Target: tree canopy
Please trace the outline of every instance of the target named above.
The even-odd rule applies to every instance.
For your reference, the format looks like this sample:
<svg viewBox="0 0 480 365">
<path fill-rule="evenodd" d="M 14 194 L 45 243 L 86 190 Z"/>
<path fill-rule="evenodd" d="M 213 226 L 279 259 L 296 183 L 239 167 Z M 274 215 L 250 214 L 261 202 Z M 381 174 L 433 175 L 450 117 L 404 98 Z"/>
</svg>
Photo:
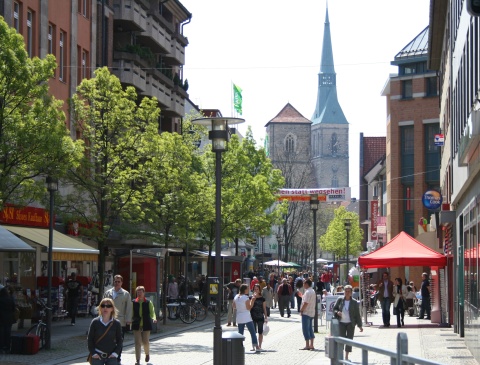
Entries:
<svg viewBox="0 0 480 365">
<path fill-rule="evenodd" d="M 56 177 L 62 177 L 70 166 L 77 166 L 82 154 L 82 143 L 71 139 L 65 124 L 65 116 L 61 109 L 62 103 L 49 95 L 48 81 L 53 76 L 56 65 L 55 57 L 49 54 L 45 59 L 29 58 L 25 48 L 23 38 L 0 17 L 0 179 L 0 210 L 6 202 L 24 206 L 32 201 L 41 199 L 45 192 L 45 180 L 40 178 L 49 175 Z"/>
<path fill-rule="evenodd" d="M 346 256 L 347 236 L 347 232 L 345 229 L 345 219 L 350 219 L 351 224 L 349 234 L 349 254 L 355 256 L 361 252 L 361 242 L 363 235 L 363 231 L 360 227 L 359 222 L 359 218 L 356 213 L 347 211 L 342 205 L 334 211 L 334 218 L 330 223 L 325 233 L 321 236 L 319 240 L 322 251 L 328 251 L 333 253 L 338 257 Z"/>
<path fill-rule="evenodd" d="M 118 78 L 105 67 L 95 71 L 95 77 L 91 79 L 84 79 L 78 87 L 70 105 L 77 129 L 86 141 L 86 152 L 79 167 L 70 169 L 65 183 L 71 186 L 73 192 L 66 197 L 62 209 L 68 215 L 70 220 L 80 222 L 84 233 L 96 240 L 100 251 L 99 268 L 100 281 L 103 282 L 103 277 L 105 258 L 105 242 L 111 233 L 115 223 L 119 222 L 122 213 L 133 206 L 132 201 L 142 202 L 144 195 L 143 189 L 150 175 L 148 162 L 151 158 L 151 152 L 158 142 L 158 117 L 160 112 L 156 98 L 143 97 L 138 104 L 138 96 L 134 87 L 128 87 L 124 90 Z"/>
</svg>

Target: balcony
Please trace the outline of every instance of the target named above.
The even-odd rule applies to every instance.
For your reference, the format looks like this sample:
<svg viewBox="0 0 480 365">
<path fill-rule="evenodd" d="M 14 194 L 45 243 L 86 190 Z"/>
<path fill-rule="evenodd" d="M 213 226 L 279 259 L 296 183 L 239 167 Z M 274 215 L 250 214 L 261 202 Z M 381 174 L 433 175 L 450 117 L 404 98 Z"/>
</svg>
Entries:
<svg viewBox="0 0 480 365">
<path fill-rule="evenodd" d="M 171 42 L 171 48 L 166 56 L 166 58 L 170 59 L 172 62 L 178 65 L 184 65 L 185 63 L 185 47 L 175 38 L 173 38 Z"/>
<path fill-rule="evenodd" d="M 171 36 L 153 17 L 149 15 L 146 22 L 146 28 L 137 36 L 142 43 L 143 44 L 151 48 L 156 53 L 164 53 L 168 54 L 171 50 Z"/>
<path fill-rule="evenodd" d="M 140 4 L 144 4 L 133 0 L 114 0 L 113 6 L 114 12 L 114 21 L 116 29 L 121 29 L 121 31 L 144 31 L 147 26 L 147 10 Z"/>
<path fill-rule="evenodd" d="M 147 74 L 145 91 L 143 95 L 151 97 L 156 97 L 162 109 L 169 109 L 171 105 L 171 101 L 172 95 L 171 90 L 157 79 L 153 74 Z"/>
<path fill-rule="evenodd" d="M 112 64 L 112 73 L 117 76 L 120 80 L 122 84 L 130 85 L 135 87 L 139 92 L 145 92 L 146 88 L 146 74 L 144 70 L 137 64 L 135 62 L 124 59 L 120 59 L 118 60 L 114 60 Z"/>
<path fill-rule="evenodd" d="M 185 115 L 185 99 L 180 95 L 176 93 L 172 93 L 171 102 L 171 106 L 165 110 L 166 114 L 178 117 L 181 117 Z"/>
</svg>

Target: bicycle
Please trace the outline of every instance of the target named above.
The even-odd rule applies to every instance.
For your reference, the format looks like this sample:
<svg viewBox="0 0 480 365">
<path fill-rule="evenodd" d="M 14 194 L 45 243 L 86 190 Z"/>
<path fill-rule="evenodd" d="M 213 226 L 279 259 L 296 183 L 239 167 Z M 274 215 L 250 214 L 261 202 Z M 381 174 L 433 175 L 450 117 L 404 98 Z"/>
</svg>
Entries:
<svg viewBox="0 0 480 365">
<path fill-rule="evenodd" d="M 187 305 L 189 305 L 193 307 L 196 312 L 196 320 L 198 321 L 202 321 L 207 317 L 208 311 L 207 307 L 204 306 L 199 299 L 198 299 L 193 296 L 188 296 L 187 299 Z"/>
<path fill-rule="evenodd" d="M 170 301 L 167 305 L 167 319 L 174 320 L 180 318 L 181 321 L 187 324 L 193 323 L 197 318 L 197 313 L 195 308 L 191 305 L 187 303 L 185 299 L 175 299 Z M 160 308 L 158 319 L 159 321 L 163 320 L 163 312 Z"/>
<path fill-rule="evenodd" d="M 47 326 L 46 319 L 46 310 L 52 310 L 52 308 L 47 307 L 45 303 L 42 299 L 38 298 L 34 298 L 36 304 L 40 306 L 41 308 L 39 312 L 40 314 L 40 319 L 38 323 L 30 327 L 27 331 L 26 335 L 34 335 L 39 336 L 39 349 L 43 349 L 46 345 L 47 337 L 49 337 L 49 330 Z"/>
</svg>

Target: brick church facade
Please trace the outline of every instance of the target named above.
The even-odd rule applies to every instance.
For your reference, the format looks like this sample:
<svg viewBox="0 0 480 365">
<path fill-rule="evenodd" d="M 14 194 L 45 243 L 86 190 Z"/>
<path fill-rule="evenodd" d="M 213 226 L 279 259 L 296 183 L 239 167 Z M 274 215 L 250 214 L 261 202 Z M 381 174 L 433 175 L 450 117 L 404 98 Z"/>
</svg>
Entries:
<svg viewBox="0 0 480 365">
<path fill-rule="evenodd" d="M 349 187 L 349 124 L 338 101 L 336 86 L 336 76 L 334 65 L 329 21 L 327 8 L 326 13 L 320 71 L 318 75 L 318 89 L 316 105 L 311 120 L 307 119 L 289 103 L 272 119 L 266 125 L 266 149 L 275 166 L 283 171 L 286 181 L 286 188 L 312 188 Z"/>
</svg>

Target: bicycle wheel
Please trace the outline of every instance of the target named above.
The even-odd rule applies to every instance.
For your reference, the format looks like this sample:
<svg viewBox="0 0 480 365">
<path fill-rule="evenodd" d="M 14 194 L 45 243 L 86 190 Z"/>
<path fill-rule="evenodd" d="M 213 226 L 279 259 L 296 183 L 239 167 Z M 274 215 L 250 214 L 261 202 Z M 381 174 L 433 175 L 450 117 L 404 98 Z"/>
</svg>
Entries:
<svg viewBox="0 0 480 365">
<path fill-rule="evenodd" d="M 193 323 L 196 319 L 196 312 L 193 306 L 187 305 L 181 305 L 178 309 L 180 319 L 185 323 L 189 324 Z"/>
<path fill-rule="evenodd" d="M 193 304 L 193 306 L 196 312 L 196 320 L 201 321 L 203 321 L 206 317 L 208 312 L 207 309 L 201 302 L 197 301 Z"/>
<path fill-rule="evenodd" d="M 49 331 L 45 323 L 38 323 L 33 326 L 27 331 L 27 335 L 35 335 L 39 336 L 39 349 L 43 349 L 45 347 Z"/>
</svg>

